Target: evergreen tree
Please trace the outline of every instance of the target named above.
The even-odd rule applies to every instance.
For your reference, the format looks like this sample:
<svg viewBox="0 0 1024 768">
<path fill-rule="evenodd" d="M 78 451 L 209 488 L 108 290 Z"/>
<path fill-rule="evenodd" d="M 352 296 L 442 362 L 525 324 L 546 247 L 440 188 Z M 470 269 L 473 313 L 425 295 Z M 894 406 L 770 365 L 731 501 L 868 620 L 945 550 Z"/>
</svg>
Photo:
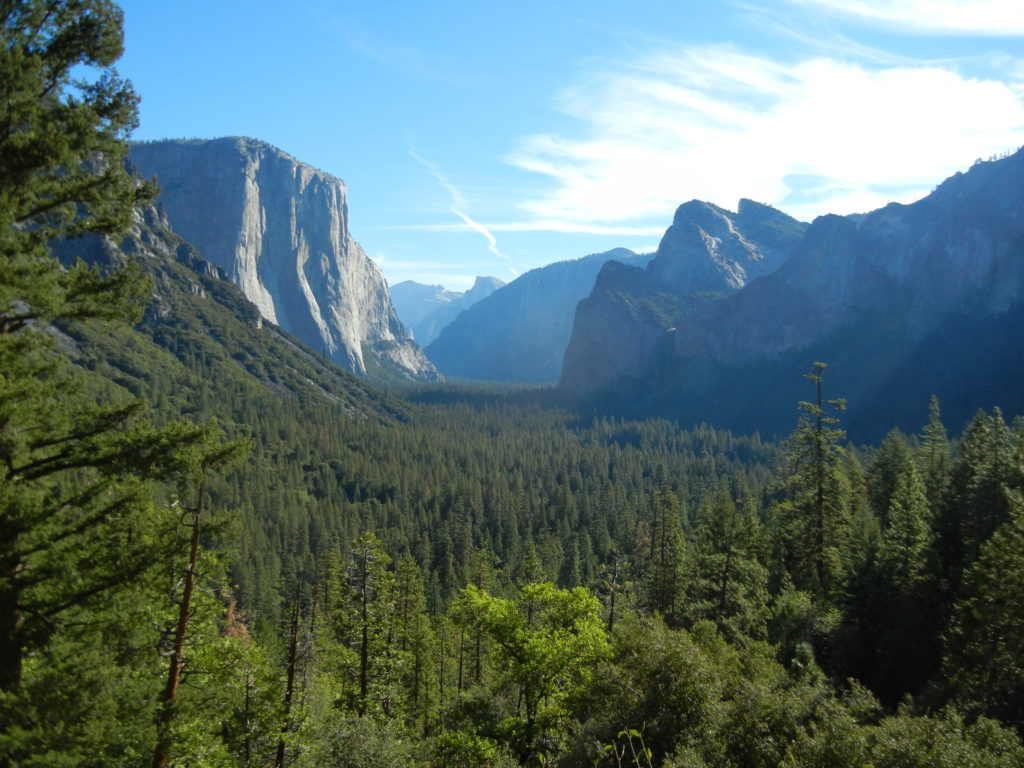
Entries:
<svg viewBox="0 0 1024 768">
<path fill-rule="evenodd" d="M 64 613 L 126 583 L 156 558 L 166 542 L 157 530 L 161 516 L 153 509 L 151 481 L 172 473 L 179 448 L 200 441 L 203 430 L 181 424 L 157 430 L 138 422 L 139 401 L 98 406 L 80 374 L 65 361 L 47 328 L 54 324 L 78 324 L 92 320 L 111 320 L 129 324 L 138 319 L 146 291 L 137 269 L 129 267 L 107 274 L 78 265 L 63 269 L 48 253 L 54 238 L 117 232 L 127 224 L 137 202 L 150 198 L 152 190 L 128 177 L 123 167 L 127 136 L 134 125 L 137 101 L 129 85 L 117 77 L 112 65 L 121 53 L 121 12 L 106 0 L 35 1 L 0 5 L 0 124 L 6 126 L 0 137 L 0 519 L 5 533 L 0 541 L 0 692 L 19 688 L 25 653 L 44 646 Z M 93 71 L 92 80 L 77 76 Z"/>
<path fill-rule="evenodd" d="M 873 650 L 877 660 L 869 672 L 872 688 L 887 703 L 897 703 L 905 694 L 917 694 L 936 671 L 939 658 L 939 645 L 935 622 L 938 614 L 937 585 L 932 577 L 935 558 L 932 518 L 923 481 L 915 465 L 910 462 L 899 476 L 889 506 L 889 522 L 883 533 L 877 561 L 877 577 L 873 583 L 878 614 L 874 619 L 880 629 Z"/>
<path fill-rule="evenodd" d="M 780 545 L 787 568 L 795 585 L 820 597 L 835 597 L 841 587 L 846 570 L 844 556 L 850 533 L 850 488 L 840 463 L 843 451 L 839 443 L 846 433 L 835 425 L 840 421 L 834 414 L 846 409 L 843 399 L 823 400 L 822 387 L 826 364 L 815 362 L 811 373 L 804 375 L 815 384 L 815 400 L 799 402 L 801 413 L 796 431 L 787 441 L 789 456 L 789 475 L 784 484 L 785 500 L 774 513 L 778 519 L 776 535 L 782 538 Z"/>
<path fill-rule="evenodd" d="M 33 320 L 122 315 L 124 301 L 97 275 L 82 270 L 58 271 L 48 260 L 52 240 L 89 233 L 117 233 L 125 228 L 137 203 L 152 198 L 153 187 L 138 184 L 125 171 L 126 142 L 137 123 L 137 97 L 128 83 L 118 77 L 113 65 L 123 52 L 123 13 L 110 0 L 22 0 L 0 4 L 0 125 L 5 126 L 0 138 L 0 329 L 6 335 Z"/>
<path fill-rule="evenodd" d="M 941 413 L 937 397 L 932 395 L 929 405 L 929 423 L 923 428 L 917 458 L 919 469 L 925 484 L 928 500 L 932 510 L 937 512 L 948 484 L 949 462 L 949 443 L 946 430 L 941 420 Z"/>
<path fill-rule="evenodd" d="M 963 597 L 956 606 L 951 629 L 948 635 L 945 670 L 965 708 L 995 717 L 1018 728 L 1024 727 L 1024 668 L 1021 663 L 1024 658 L 1024 500 L 1017 494 L 1012 497 L 1010 517 L 982 547 L 978 557 L 966 574 Z"/>
<path fill-rule="evenodd" d="M 686 613 L 691 620 L 707 619 L 714 622 L 725 637 L 735 641 L 745 638 L 763 639 L 767 620 L 767 570 L 758 559 L 760 544 L 760 525 L 753 505 L 746 503 L 739 507 L 723 489 L 713 500 L 706 503 L 699 509 L 693 561 L 693 575 L 688 594 Z"/>
<path fill-rule="evenodd" d="M 243 441 L 233 444 L 196 450 L 188 457 L 184 458 L 186 477 L 196 484 L 195 505 L 185 505 L 181 512 L 180 525 L 188 531 L 187 564 L 185 568 L 172 574 L 173 582 L 181 582 L 181 594 L 178 601 L 173 631 L 167 633 L 171 640 L 169 649 L 166 653 L 168 660 L 168 671 L 165 686 L 159 698 L 159 715 L 157 725 L 157 739 L 153 757 L 153 768 L 166 768 L 174 742 L 172 727 L 176 713 L 178 689 L 185 671 L 185 648 L 190 636 L 190 623 L 194 614 L 193 596 L 202 586 L 203 574 L 200 570 L 200 544 L 204 536 L 210 536 L 209 511 L 206 506 L 207 475 L 210 469 L 222 467 L 240 457 L 248 447 Z M 171 592 L 178 592 L 175 586 Z"/>
<path fill-rule="evenodd" d="M 361 716 L 371 711 L 391 714 L 396 694 L 392 687 L 395 682 L 394 653 L 388 642 L 395 621 L 393 574 L 387 569 L 390 562 L 377 535 L 366 533 L 352 543 L 343 583 L 338 591 L 339 601 L 335 608 L 335 626 L 340 640 L 347 653 L 343 662 L 344 674 L 350 685 L 343 706 Z"/>
<path fill-rule="evenodd" d="M 904 472 L 913 459 L 905 437 L 899 430 L 893 430 L 886 436 L 872 460 L 867 473 L 867 486 L 868 496 L 871 506 L 880 520 L 883 527 L 887 524 L 890 503 L 893 498 L 898 480 Z"/>
<path fill-rule="evenodd" d="M 669 626 L 680 626 L 682 606 L 687 577 L 688 548 L 683 530 L 683 506 L 678 497 L 667 485 L 662 485 L 656 492 L 654 500 L 651 538 L 642 576 L 642 586 L 645 604 L 648 609 L 662 614 Z"/>
<path fill-rule="evenodd" d="M 974 561 L 981 547 L 999 526 L 1008 519 L 1009 507 L 1006 489 L 1013 486 L 1016 475 L 1013 458 L 1013 437 L 999 410 L 995 409 L 990 417 L 980 410 L 972 420 L 959 441 L 951 469 L 948 489 L 938 522 L 940 552 L 946 576 L 955 592 L 962 579 L 962 572 Z"/>
<path fill-rule="evenodd" d="M 883 582 L 893 589 L 912 593 L 927 577 L 932 544 L 932 523 L 924 483 L 914 464 L 907 463 L 899 475 L 888 504 L 889 510 L 888 523 L 884 529 L 878 559 L 878 567 L 883 576 Z"/>
</svg>

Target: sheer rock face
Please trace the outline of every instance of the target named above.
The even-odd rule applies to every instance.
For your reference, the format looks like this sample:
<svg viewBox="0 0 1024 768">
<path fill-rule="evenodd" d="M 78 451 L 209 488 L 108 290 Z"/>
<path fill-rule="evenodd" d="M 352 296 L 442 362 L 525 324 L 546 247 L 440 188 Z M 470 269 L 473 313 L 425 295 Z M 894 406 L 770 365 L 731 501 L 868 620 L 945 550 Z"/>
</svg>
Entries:
<svg viewBox="0 0 1024 768">
<path fill-rule="evenodd" d="M 818 217 L 807 231 L 794 256 L 767 280 L 757 281 L 718 304 L 702 325 L 681 328 L 675 339 L 676 355 L 684 357 L 700 354 L 731 365 L 774 356 L 807 347 L 831 333 L 884 314 L 893 320 L 903 342 L 917 343 L 949 315 L 984 316 L 1004 312 L 1024 297 L 1024 152 L 994 162 L 982 163 L 943 182 L 933 193 L 911 205 L 890 204 L 858 220 L 832 215 Z"/>
<path fill-rule="evenodd" d="M 773 208 L 742 199 L 735 214 L 709 203 L 692 201 L 678 207 L 672 226 L 666 231 L 649 271 L 653 279 L 665 289 L 679 293 L 710 292 L 732 292 L 738 290 L 754 279 L 774 272 L 791 253 L 805 226 Z"/>
<path fill-rule="evenodd" d="M 891 204 L 862 216 L 821 216 L 810 225 L 796 225 L 764 206 L 742 203 L 736 215 L 699 202 L 682 205 L 654 260 L 645 271 L 605 268 L 588 299 L 580 304 L 561 379 L 563 394 L 614 406 L 631 404 L 630 416 L 667 415 L 687 423 L 706 421 L 733 429 L 780 435 L 793 426 L 792 403 L 802 397 L 800 376 L 814 360 L 828 362 L 830 391 L 847 398 L 850 408 L 843 421 L 858 439 L 874 440 L 894 426 L 913 431 L 924 422 L 929 395 L 936 394 L 952 424 L 996 403 L 1011 413 L 1024 409 L 1024 395 L 1017 384 L 1024 371 L 1024 156 L 1024 150 L 953 175 L 922 200 L 909 205 Z"/>
<path fill-rule="evenodd" d="M 323 351 L 336 363 L 357 374 L 379 378 L 435 379 L 438 374 L 402 326 L 392 306 L 384 277 L 349 233 L 345 183 L 300 161 L 265 143 L 247 138 L 225 138 L 206 141 L 164 141 L 132 145 L 130 158 L 144 177 L 156 175 L 162 191 L 159 198 L 175 230 L 197 247 L 204 258 L 222 269 L 257 307 L 264 318 L 279 325 L 315 350 Z"/>
<path fill-rule="evenodd" d="M 649 375 L 649 367 L 670 348 L 683 317 L 687 327 L 702 328 L 698 321 L 712 300 L 735 293 L 757 278 L 773 274 L 795 251 L 808 226 L 777 210 L 748 200 L 741 200 L 736 214 L 706 202 L 692 201 L 679 206 L 654 258 L 643 271 L 607 264 L 598 276 L 593 292 L 578 306 L 560 383 L 563 390 L 575 394 L 584 394 L 605 388 L 621 378 Z"/>
<path fill-rule="evenodd" d="M 427 355 L 445 375 L 481 380 L 550 383 L 557 381 L 562 368 L 563 358 L 573 327 L 573 318 L 577 303 L 589 294 L 603 264 L 612 261 L 634 264 L 646 264 L 651 255 L 639 255 L 627 249 L 621 248 L 575 260 L 557 262 L 525 273 L 459 314 L 427 348 Z"/>
</svg>

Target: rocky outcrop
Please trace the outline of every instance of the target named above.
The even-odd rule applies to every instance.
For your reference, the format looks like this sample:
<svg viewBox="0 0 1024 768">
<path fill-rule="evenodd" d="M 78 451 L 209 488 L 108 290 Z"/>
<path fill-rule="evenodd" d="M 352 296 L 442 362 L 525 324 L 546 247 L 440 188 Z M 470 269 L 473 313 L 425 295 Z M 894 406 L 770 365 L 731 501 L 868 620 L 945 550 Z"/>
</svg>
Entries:
<svg viewBox="0 0 1024 768">
<path fill-rule="evenodd" d="M 352 372 L 376 378 L 435 379 L 438 373 L 411 339 L 392 308 L 384 277 L 349 233 L 345 183 L 300 161 L 263 142 L 244 138 L 224 138 L 206 141 L 163 141 L 131 145 L 130 159 L 144 176 L 156 175 L 162 191 L 159 198 L 175 230 L 198 249 L 203 257 L 223 270 L 268 321 L 273 322 Z"/>
<path fill-rule="evenodd" d="M 815 340 L 883 313 L 898 317 L 901 339 L 912 343 L 921 339 L 950 314 L 981 316 L 1003 312 L 1024 297 L 1024 152 L 999 161 L 977 164 L 970 172 L 949 178 L 930 195 L 911 205 L 890 204 L 857 221 L 837 216 L 822 216 L 808 230 L 795 256 L 771 277 L 725 300 L 711 312 L 702 329 L 692 325 L 676 334 L 676 354 L 682 356 L 701 354 L 726 363 L 743 363 L 811 345 Z"/>
<path fill-rule="evenodd" d="M 735 293 L 755 279 L 773 273 L 796 250 L 808 226 L 773 208 L 747 200 L 741 200 L 736 214 L 709 203 L 694 201 L 680 205 L 653 258 L 644 270 L 626 270 L 609 263 L 599 274 L 592 294 L 579 304 L 560 382 L 562 390 L 577 395 L 598 391 L 625 377 L 645 377 L 671 347 L 678 326 L 702 328 L 698 319 L 711 301 Z"/>
<path fill-rule="evenodd" d="M 589 294 L 600 268 L 610 261 L 643 265 L 650 259 L 650 255 L 638 255 L 626 249 L 617 249 L 575 260 L 559 262 L 527 272 L 458 315 L 426 349 L 428 356 L 445 375 L 478 380 L 550 383 L 558 380 L 566 347 L 572 331 L 573 317 L 577 303 Z"/>
<path fill-rule="evenodd" d="M 391 287 L 391 298 L 401 321 L 412 333 L 417 343 L 424 347 L 430 344 L 459 314 L 506 284 L 498 278 L 477 276 L 473 286 L 466 292 L 450 291 L 439 285 L 430 286 L 412 281 L 403 281 Z"/>
<path fill-rule="evenodd" d="M 649 268 L 652 279 L 663 288 L 678 294 L 696 293 L 731 292 L 738 290 L 754 279 L 774 272 L 792 253 L 807 226 L 773 208 L 744 199 L 740 201 L 736 214 L 709 203 L 694 201 L 681 205 L 676 212 L 673 223 L 665 233 L 655 258 Z"/>
<path fill-rule="evenodd" d="M 1019 382 L 1024 372 L 1024 151 L 974 167 L 945 181 L 930 195 L 911 205 L 892 204 L 860 217 L 820 216 L 794 243 L 791 256 L 776 269 L 728 293 L 688 295 L 679 292 L 679 273 L 727 283 L 734 273 L 708 251 L 710 266 L 702 270 L 667 270 L 656 261 L 624 290 L 621 276 L 600 277 L 591 298 L 581 304 L 563 375 L 564 392 L 608 404 L 629 403 L 633 414 L 660 413 L 688 422 L 707 421 L 737 430 L 783 435 L 795 424 L 794 403 L 807 397 L 801 377 L 814 361 L 827 361 L 829 396 L 845 396 L 849 409 L 843 423 L 857 440 L 875 440 L 894 425 L 913 431 L 926 421 L 929 395 L 937 394 L 951 425 L 960 423 L 978 409 L 999 405 L 1011 413 L 1024 412 L 1024 392 L 1007 382 Z M 742 238 L 764 254 L 777 244 L 741 226 Z M 622 346 L 628 338 L 638 338 L 646 353 Z M 660 313 L 639 311 L 645 304 L 658 306 Z M 595 341 L 602 336 L 613 341 L 606 349 Z M 611 331 L 608 318 L 628 330 Z"/>
<path fill-rule="evenodd" d="M 69 356 L 134 395 L 151 391 L 158 381 L 153 404 L 168 413 L 181 408 L 194 416 L 201 400 L 213 402 L 227 391 L 236 397 L 261 399 L 264 406 L 290 408 L 289 403 L 323 403 L 354 419 L 387 422 L 406 416 L 404 406 L 376 389 L 370 383 L 330 363 L 276 325 L 265 321 L 257 307 L 228 279 L 224 271 L 201 257 L 193 246 L 174 232 L 161 205 L 137 207 L 125 232 L 116 237 L 91 235 L 52 243 L 54 255 L 66 264 L 79 260 L 105 271 L 132 263 L 151 279 L 151 290 L 142 319 L 131 332 L 116 325 L 96 324 L 69 329 L 70 336 L 52 329 Z"/>
</svg>

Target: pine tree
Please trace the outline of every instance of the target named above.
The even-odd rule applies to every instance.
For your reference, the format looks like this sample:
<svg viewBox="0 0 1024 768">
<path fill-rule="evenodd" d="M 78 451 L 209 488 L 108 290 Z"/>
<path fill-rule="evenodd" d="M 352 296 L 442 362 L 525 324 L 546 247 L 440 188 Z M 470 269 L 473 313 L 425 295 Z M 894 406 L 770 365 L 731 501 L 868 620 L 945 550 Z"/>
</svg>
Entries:
<svg viewBox="0 0 1024 768">
<path fill-rule="evenodd" d="M 760 525 L 753 505 L 745 503 L 739 507 L 724 489 L 713 500 L 706 503 L 699 509 L 693 560 L 693 577 L 687 593 L 686 614 L 692 620 L 712 620 L 727 639 L 735 641 L 745 637 L 759 639 L 764 638 L 767 619 L 767 593 L 768 571 L 757 558 L 760 545 Z"/>
<path fill-rule="evenodd" d="M 898 479 L 904 472 L 913 459 L 905 437 L 899 430 L 893 430 L 883 440 L 868 469 L 867 476 L 867 487 L 869 500 L 883 527 L 887 524 L 890 503 L 893 498 Z"/>
<path fill-rule="evenodd" d="M 351 686 L 344 706 L 362 716 L 372 711 L 389 714 L 395 697 L 391 686 L 395 683 L 393 652 L 387 642 L 395 620 L 394 599 L 394 576 L 388 569 L 390 559 L 384 551 L 381 541 L 371 532 L 356 539 L 351 545 L 349 558 L 334 613 L 336 630 L 343 646 L 349 650 L 345 673 Z"/>
<path fill-rule="evenodd" d="M 963 596 L 956 606 L 952 626 L 947 638 L 946 674 L 953 684 L 962 704 L 967 708 L 999 719 L 1018 728 L 1024 727 L 1024 669 L 1021 664 L 1024 654 L 1024 499 L 1017 493 L 1012 498 L 1010 517 L 981 548 L 978 557 L 966 574 Z"/>
<path fill-rule="evenodd" d="M 959 442 L 950 472 L 950 481 L 938 521 L 940 553 L 947 578 L 955 591 L 961 580 L 963 571 L 974 561 L 981 547 L 999 526 L 1008 519 L 1009 507 L 1006 489 L 1012 487 L 1015 476 L 1013 457 L 1013 435 L 1007 427 L 1000 411 L 996 408 L 990 417 L 980 410 L 971 421 Z"/>
<path fill-rule="evenodd" d="M 653 506 L 654 515 L 650 545 L 643 571 L 643 585 L 644 601 L 648 609 L 662 614 L 669 626 L 679 626 L 687 575 L 688 548 L 683 531 L 683 506 L 676 494 L 666 485 L 662 485 L 655 494 Z"/>
<path fill-rule="evenodd" d="M 132 266 L 106 273 L 79 265 L 64 268 L 50 256 L 50 243 L 57 238 L 118 232 L 127 224 L 137 203 L 151 198 L 153 189 L 132 179 L 124 170 L 125 140 L 135 123 L 137 99 L 127 83 L 119 79 L 111 66 L 122 51 L 122 13 L 107 0 L 37 0 L 0 5 L 0 154 L 0 520 L 5 534 L 0 539 L 0 692 L 19 688 L 25 653 L 45 646 L 62 614 L 128 582 L 158 556 L 165 543 L 155 529 L 161 516 L 153 509 L 151 481 L 173 473 L 178 450 L 201 439 L 203 430 L 183 424 L 156 430 L 138 421 L 142 403 L 123 402 L 99 407 L 87 389 L 84 376 L 63 358 L 49 330 L 53 325 L 107 320 L 130 324 L 139 318 L 147 286 Z"/>
<path fill-rule="evenodd" d="M 784 484 L 785 500 L 775 512 L 779 522 L 775 534 L 783 539 L 778 545 L 783 549 L 785 562 L 795 585 L 820 597 L 833 597 L 838 594 L 846 569 L 844 554 L 850 534 L 850 489 L 840 463 L 843 452 L 839 443 L 846 433 L 836 426 L 839 420 L 835 413 L 845 410 L 845 401 L 841 399 L 823 400 L 822 387 L 826 364 L 815 362 L 811 373 L 804 375 L 815 384 L 815 400 L 799 402 L 801 413 L 796 431 L 787 441 L 789 457 L 789 476 Z"/>
<path fill-rule="evenodd" d="M 0 54 L 0 146 L 0 333 L 10 333 L 34 318 L 43 322 L 58 317 L 121 316 L 124 306 L 97 275 L 78 270 L 60 272 L 47 260 L 53 239 L 91 233 L 118 233 L 126 227 L 137 203 L 152 198 L 154 188 L 136 183 L 125 171 L 126 142 L 137 123 L 137 98 L 129 83 L 118 77 L 113 65 L 123 51 L 122 11 L 109 0 L 24 0 L 0 5 L 2 43 Z"/>
<path fill-rule="evenodd" d="M 921 442 L 917 456 L 918 466 L 924 482 L 929 503 L 933 511 L 937 512 L 948 484 L 949 462 L 949 443 L 946 430 L 941 420 L 941 413 L 937 397 L 932 394 L 929 405 L 929 423 L 922 429 Z"/>
<path fill-rule="evenodd" d="M 936 619 L 938 613 L 937 586 L 933 578 L 935 555 L 932 517 L 924 483 L 915 465 L 910 462 L 899 476 L 889 506 L 888 525 L 883 532 L 876 565 L 877 577 L 874 583 L 878 614 L 874 619 L 880 631 L 873 648 L 878 660 L 871 672 L 873 688 L 886 703 L 895 703 L 908 693 L 916 694 L 936 671 L 939 659 Z"/>
</svg>

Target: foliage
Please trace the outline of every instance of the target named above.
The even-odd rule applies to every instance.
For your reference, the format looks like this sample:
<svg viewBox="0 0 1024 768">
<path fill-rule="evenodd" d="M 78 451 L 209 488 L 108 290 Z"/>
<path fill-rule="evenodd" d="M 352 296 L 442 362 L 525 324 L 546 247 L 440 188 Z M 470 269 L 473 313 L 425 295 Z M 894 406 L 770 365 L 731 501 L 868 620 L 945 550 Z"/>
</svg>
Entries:
<svg viewBox="0 0 1024 768">
<path fill-rule="evenodd" d="M 995 768 L 1021 764 L 1022 690 L 1021 521 L 1024 427 L 1008 428 L 1000 412 L 980 413 L 951 447 L 935 403 L 920 439 L 893 433 L 877 448 L 847 446 L 837 418 L 845 403 L 822 396 L 825 364 L 813 365 L 814 400 L 801 403 L 797 429 L 783 447 L 702 425 L 687 431 L 667 421 L 610 421 L 546 407 L 546 392 L 436 396 L 432 404 L 399 401 L 334 368 L 271 325 L 144 204 L 153 191 L 123 171 L 124 140 L 134 124 L 136 97 L 111 67 L 121 51 L 121 12 L 104 0 L 1 3 L 0 93 L 0 315 L 0 765 L 130 766 L 164 755 L 170 764 L 222 766 L 613 765 L 729 767 L 962 765 Z M 197 424 L 212 421 L 229 437 L 251 434 L 252 455 L 229 476 L 204 472 L 241 445 Z M 171 703 L 160 695 L 171 649 L 183 684 Z M 193 510 L 209 508 L 201 533 Z"/>
<path fill-rule="evenodd" d="M 609 648 L 597 600 L 583 589 L 561 590 L 549 582 L 524 585 L 516 600 L 496 598 L 470 584 L 459 595 L 459 612 L 466 616 L 477 617 L 494 642 L 497 668 L 496 693 L 513 688 L 521 704 L 503 727 L 524 759 L 539 752 L 566 713 L 566 703 L 590 682 L 594 667 L 608 652 Z"/>
<path fill-rule="evenodd" d="M 840 442 L 845 436 L 834 413 L 845 410 L 845 402 L 841 399 L 823 400 L 822 393 L 825 363 L 815 363 L 811 373 L 805 375 L 815 386 L 815 400 L 800 402 L 801 415 L 796 430 L 788 441 L 790 473 L 784 484 L 784 499 L 774 513 L 780 525 L 775 534 L 784 553 L 786 567 L 796 586 L 823 598 L 834 599 L 839 593 L 846 575 L 845 549 L 850 535 L 851 490 L 840 461 L 843 455 Z"/>
<path fill-rule="evenodd" d="M 967 572 L 963 596 L 957 604 L 947 642 L 946 672 L 957 691 L 962 706 L 1024 728 L 1024 503 L 1019 494 L 1013 497 L 1011 516 L 982 547 L 978 558 Z"/>
</svg>

